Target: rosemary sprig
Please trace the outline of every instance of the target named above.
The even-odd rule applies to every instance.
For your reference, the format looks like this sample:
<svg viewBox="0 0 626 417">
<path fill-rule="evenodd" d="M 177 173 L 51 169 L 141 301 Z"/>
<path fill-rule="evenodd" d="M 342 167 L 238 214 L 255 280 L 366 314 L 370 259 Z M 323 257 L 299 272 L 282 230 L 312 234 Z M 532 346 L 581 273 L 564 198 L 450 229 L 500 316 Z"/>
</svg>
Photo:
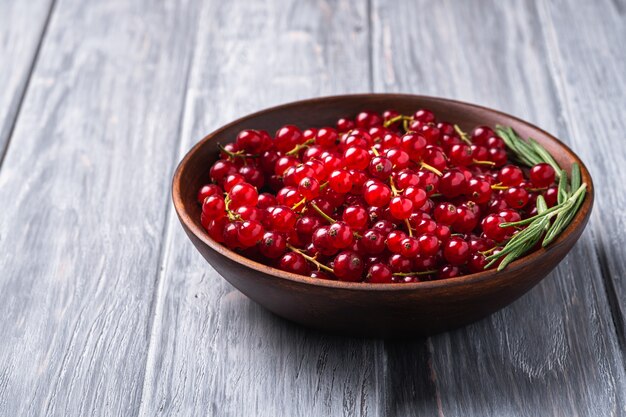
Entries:
<svg viewBox="0 0 626 417">
<path fill-rule="evenodd" d="M 559 179 L 558 185 L 557 204 L 551 208 L 547 207 L 545 200 L 541 195 L 537 199 L 537 215 L 517 222 L 503 223 L 499 227 L 513 227 L 528 226 L 512 237 L 500 251 L 487 256 L 488 263 L 486 269 L 499 261 L 498 271 L 504 269 L 508 264 L 522 256 L 528 251 L 539 244 L 545 247 L 555 240 L 573 219 L 584 201 L 587 185 L 581 182 L 580 167 L 575 162 L 571 168 L 571 173 L 569 181 L 566 171 L 561 168 L 549 152 L 540 144 L 531 138 L 525 141 L 510 127 L 496 126 L 496 132 L 504 141 L 513 157 L 523 164 L 530 167 L 539 163 L 547 163 L 553 167 Z"/>
</svg>

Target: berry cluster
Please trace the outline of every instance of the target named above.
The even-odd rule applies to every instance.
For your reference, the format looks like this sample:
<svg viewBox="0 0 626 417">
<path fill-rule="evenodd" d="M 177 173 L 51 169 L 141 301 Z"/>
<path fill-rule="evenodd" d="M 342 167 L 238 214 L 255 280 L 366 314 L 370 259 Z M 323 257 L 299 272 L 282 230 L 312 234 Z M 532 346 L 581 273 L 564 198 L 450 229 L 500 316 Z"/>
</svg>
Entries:
<svg viewBox="0 0 626 417">
<path fill-rule="evenodd" d="M 287 271 L 318 278 L 379 283 L 410 282 L 449 278 L 484 270 L 488 263 L 486 257 L 497 253 L 521 228 L 500 226 L 504 223 L 521 221 L 537 214 L 536 199 L 542 194 L 549 208 L 557 203 L 556 173 L 550 164 L 538 163 L 529 170 L 509 162 L 505 142 L 490 127 L 478 126 L 468 135 L 455 125 L 436 119 L 432 111 L 422 108 L 409 117 L 390 110 L 380 114 L 369 111 L 360 112 L 355 119 L 340 118 L 335 126 L 301 130 L 292 124 L 281 127 L 272 138 L 266 131 L 242 130 L 234 142 L 221 147 L 220 157 L 210 168 L 210 182 L 199 189 L 198 201 L 202 206 L 201 222 L 213 239 L 249 257 Z"/>
</svg>

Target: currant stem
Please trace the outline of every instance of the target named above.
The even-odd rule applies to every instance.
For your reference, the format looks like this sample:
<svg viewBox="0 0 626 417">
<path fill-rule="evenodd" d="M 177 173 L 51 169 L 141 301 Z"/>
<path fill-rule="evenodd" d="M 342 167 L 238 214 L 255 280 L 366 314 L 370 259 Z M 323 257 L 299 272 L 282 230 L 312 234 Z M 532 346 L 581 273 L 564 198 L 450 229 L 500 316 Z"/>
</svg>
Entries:
<svg viewBox="0 0 626 417">
<path fill-rule="evenodd" d="M 229 205 L 231 201 L 227 194 L 226 193 L 225 200 L 225 209 L 228 217 L 230 221 L 242 220 L 241 216 L 238 214 L 233 212 L 229 209 Z"/>
<path fill-rule="evenodd" d="M 420 164 L 421 168 L 423 168 L 434 173 L 439 176 L 441 176 L 443 175 L 441 171 L 440 171 L 434 167 L 422 161 Z"/>
<path fill-rule="evenodd" d="M 287 248 L 288 248 L 294 252 L 298 253 L 302 256 L 308 261 L 314 264 L 319 268 L 317 269 L 323 269 L 326 271 L 334 274 L 334 270 L 331 268 L 321 263 L 316 259 L 306 254 L 299 249 L 295 247 L 290 244 L 286 244 Z"/>
<path fill-rule="evenodd" d="M 295 146 L 291 151 L 285 152 L 285 155 L 289 155 L 289 156 L 293 155 L 297 155 L 302 149 L 307 148 L 315 143 L 315 139 L 310 139 L 305 142 Z"/>
<path fill-rule="evenodd" d="M 233 152 L 226 149 L 223 145 L 219 144 L 218 143 L 218 148 L 227 155 L 232 158 L 257 158 L 261 155 L 255 154 L 245 154 L 243 150 L 241 151 Z"/>
<path fill-rule="evenodd" d="M 331 224 L 336 222 L 336 220 L 329 216 L 320 209 L 315 203 L 311 202 L 310 204 L 313 209 L 325 219 L 331 223 Z"/>
<path fill-rule="evenodd" d="M 408 230 L 409 236 L 412 237 L 413 237 L 413 232 L 410 223 L 409 219 L 405 219 L 405 224 Z"/>
<path fill-rule="evenodd" d="M 377 149 L 373 146 L 372 145 L 371 149 L 374 154 L 376 157 L 380 156 L 380 155 Z"/>
<path fill-rule="evenodd" d="M 306 198 L 303 198 L 303 199 L 296 203 L 292 208 L 294 210 L 303 204 L 307 201 Z"/>
<path fill-rule="evenodd" d="M 427 275 L 432 274 L 437 272 L 437 270 L 428 270 L 426 271 L 414 272 L 400 273 L 402 272 L 392 274 L 393 276 L 402 277 L 412 276 Z"/>
<path fill-rule="evenodd" d="M 399 115 L 395 117 L 385 122 L 384 122 L 383 126 L 386 128 L 397 122 L 402 120 L 403 121 L 409 120 L 413 119 L 409 116 L 401 115 Z"/>
<path fill-rule="evenodd" d="M 495 162 L 484 160 L 479 160 L 473 159 L 473 163 L 477 165 L 483 165 L 494 166 L 496 165 Z"/>
<path fill-rule="evenodd" d="M 472 145 L 472 143 L 468 136 L 459 126 L 455 124 L 454 127 L 454 129 L 457 133 L 462 141 L 469 145 Z"/>
</svg>

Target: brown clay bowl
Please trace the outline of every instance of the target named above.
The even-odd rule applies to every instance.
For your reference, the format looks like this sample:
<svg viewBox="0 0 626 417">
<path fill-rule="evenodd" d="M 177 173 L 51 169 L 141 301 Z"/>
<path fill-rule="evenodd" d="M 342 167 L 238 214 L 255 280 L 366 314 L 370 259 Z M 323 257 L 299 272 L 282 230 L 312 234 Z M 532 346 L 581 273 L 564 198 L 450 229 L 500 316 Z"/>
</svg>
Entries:
<svg viewBox="0 0 626 417">
<path fill-rule="evenodd" d="M 382 337 L 414 337 L 432 334 L 468 324 L 495 312 L 511 303 L 541 281 L 567 254 L 580 236 L 590 216 L 594 197 L 592 180 L 586 167 L 568 147 L 545 131 L 512 116 L 480 106 L 440 98 L 394 94 L 363 94 L 319 98 L 295 102 L 267 109 L 241 118 L 224 126 L 207 136 L 191 149 L 179 165 L 173 179 L 173 202 L 182 226 L 195 246 L 208 262 L 230 283 L 250 298 L 279 316 L 303 325 L 340 334 Z M 306 128 L 332 124 L 338 117 L 355 115 L 363 109 L 381 111 L 392 108 L 408 115 L 419 108 L 431 108 L 440 119 L 454 121 L 466 130 L 480 124 L 492 126 L 498 124 L 511 126 L 523 137 L 532 137 L 541 143 L 555 158 L 561 166 L 568 169 L 574 161 L 580 164 L 583 181 L 588 184 L 588 194 L 578 214 L 562 235 L 546 249 L 540 249 L 514 262 L 501 272 L 493 270 L 444 280 L 406 284 L 383 284 L 355 283 L 321 280 L 285 272 L 250 260 L 228 249 L 210 238 L 200 224 L 200 208 L 196 201 L 197 189 L 208 180 L 208 171 L 218 152 L 217 144 L 231 142 L 240 130 L 249 128 L 264 129 L 272 133 L 287 122 Z"/>
</svg>

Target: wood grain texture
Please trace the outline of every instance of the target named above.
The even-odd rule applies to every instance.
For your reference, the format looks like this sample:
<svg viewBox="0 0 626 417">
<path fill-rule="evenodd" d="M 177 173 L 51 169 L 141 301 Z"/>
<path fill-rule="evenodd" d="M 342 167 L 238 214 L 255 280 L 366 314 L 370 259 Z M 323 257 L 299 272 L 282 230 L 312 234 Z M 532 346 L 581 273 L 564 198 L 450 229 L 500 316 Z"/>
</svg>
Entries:
<svg viewBox="0 0 626 417">
<path fill-rule="evenodd" d="M 249 300 L 223 280 L 194 249 L 172 212 L 162 274 L 157 295 L 153 331 L 140 416 L 171 415 L 268 416 L 381 415 L 377 395 L 379 350 L 382 342 L 333 337 L 309 331 L 277 318 Z M 190 81 L 182 132 L 183 142 L 180 155 L 207 133 L 236 117 L 270 105 L 301 98 L 334 93 L 359 91 L 368 88 L 367 43 L 367 16 L 365 2 L 336 1 L 324 2 L 315 1 L 263 2 L 230 1 L 209 3 L 202 14 L 201 21 L 215 23 L 201 26 Z"/>
<path fill-rule="evenodd" d="M 1 166 L 7 144 L 34 64 L 53 4 L 53 0 L 38 0 L 34 1 L 0 1 L 0 159 Z"/>
<path fill-rule="evenodd" d="M 197 18 L 196 3 L 188 1 L 147 2 L 62 0 L 58 1 L 0 175 L 0 272 L 0 416 L 130 416 L 138 411 L 149 337 L 149 317 L 168 202 L 167 190 L 176 152 L 180 117 Z"/>
<path fill-rule="evenodd" d="M 571 136 L 572 145 L 581 150 L 580 155 L 584 158 L 595 177 L 602 178 L 598 192 L 598 206 L 603 208 L 595 213 L 590 223 L 597 258 L 606 287 L 607 294 L 613 310 L 615 323 L 620 340 L 622 355 L 626 354 L 626 241 L 624 234 L 626 227 L 626 184 L 621 173 L 626 165 L 626 120 L 623 115 L 626 104 L 626 54 L 623 49 L 626 36 L 626 3 L 622 0 L 611 0 L 575 5 L 565 1 L 548 2 L 542 1 L 539 8 L 541 21 L 545 29 L 552 73 L 557 83 L 559 97 L 565 104 L 563 111 Z"/>
<path fill-rule="evenodd" d="M 402 404 L 389 413 L 393 415 L 498 416 L 574 415 L 620 415 L 624 413 L 624 370 L 592 238 L 588 232 L 562 265 L 540 285 L 509 308 L 475 325 L 428 339 L 425 349 L 410 343 L 403 348 L 396 344 L 392 353 L 388 348 L 386 363 L 411 364 L 415 349 L 428 352 L 429 373 L 425 375 L 406 369 L 412 380 L 407 384 L 405 375 L 399 377 L 407 389 L 388 390 L 387 404 Z M 383 2 L 376 2 L 373 9 L 374 57 L 383 57 L 374 61 L 375 90 L 389 90 L 447 96 L 492 106 L 534 122 L 571 144 L 571 127 L 564 121 L 564 109 L 568 104 L 560 100 L 555 83 L 551 76 L 546 35 L 540 23 L 538 8 L 530 2 L 466 2 L 404 2 L 392 7 Z M 414 394 L 419 391 L 434 392 L 434 398 L 425 401 Z M 573 148 L 591 153 L 596 151 L 586 145 L 574 143 Z M 415 370 L 423 371 L 423 361 L 415 361 Z"/>
</svg>

